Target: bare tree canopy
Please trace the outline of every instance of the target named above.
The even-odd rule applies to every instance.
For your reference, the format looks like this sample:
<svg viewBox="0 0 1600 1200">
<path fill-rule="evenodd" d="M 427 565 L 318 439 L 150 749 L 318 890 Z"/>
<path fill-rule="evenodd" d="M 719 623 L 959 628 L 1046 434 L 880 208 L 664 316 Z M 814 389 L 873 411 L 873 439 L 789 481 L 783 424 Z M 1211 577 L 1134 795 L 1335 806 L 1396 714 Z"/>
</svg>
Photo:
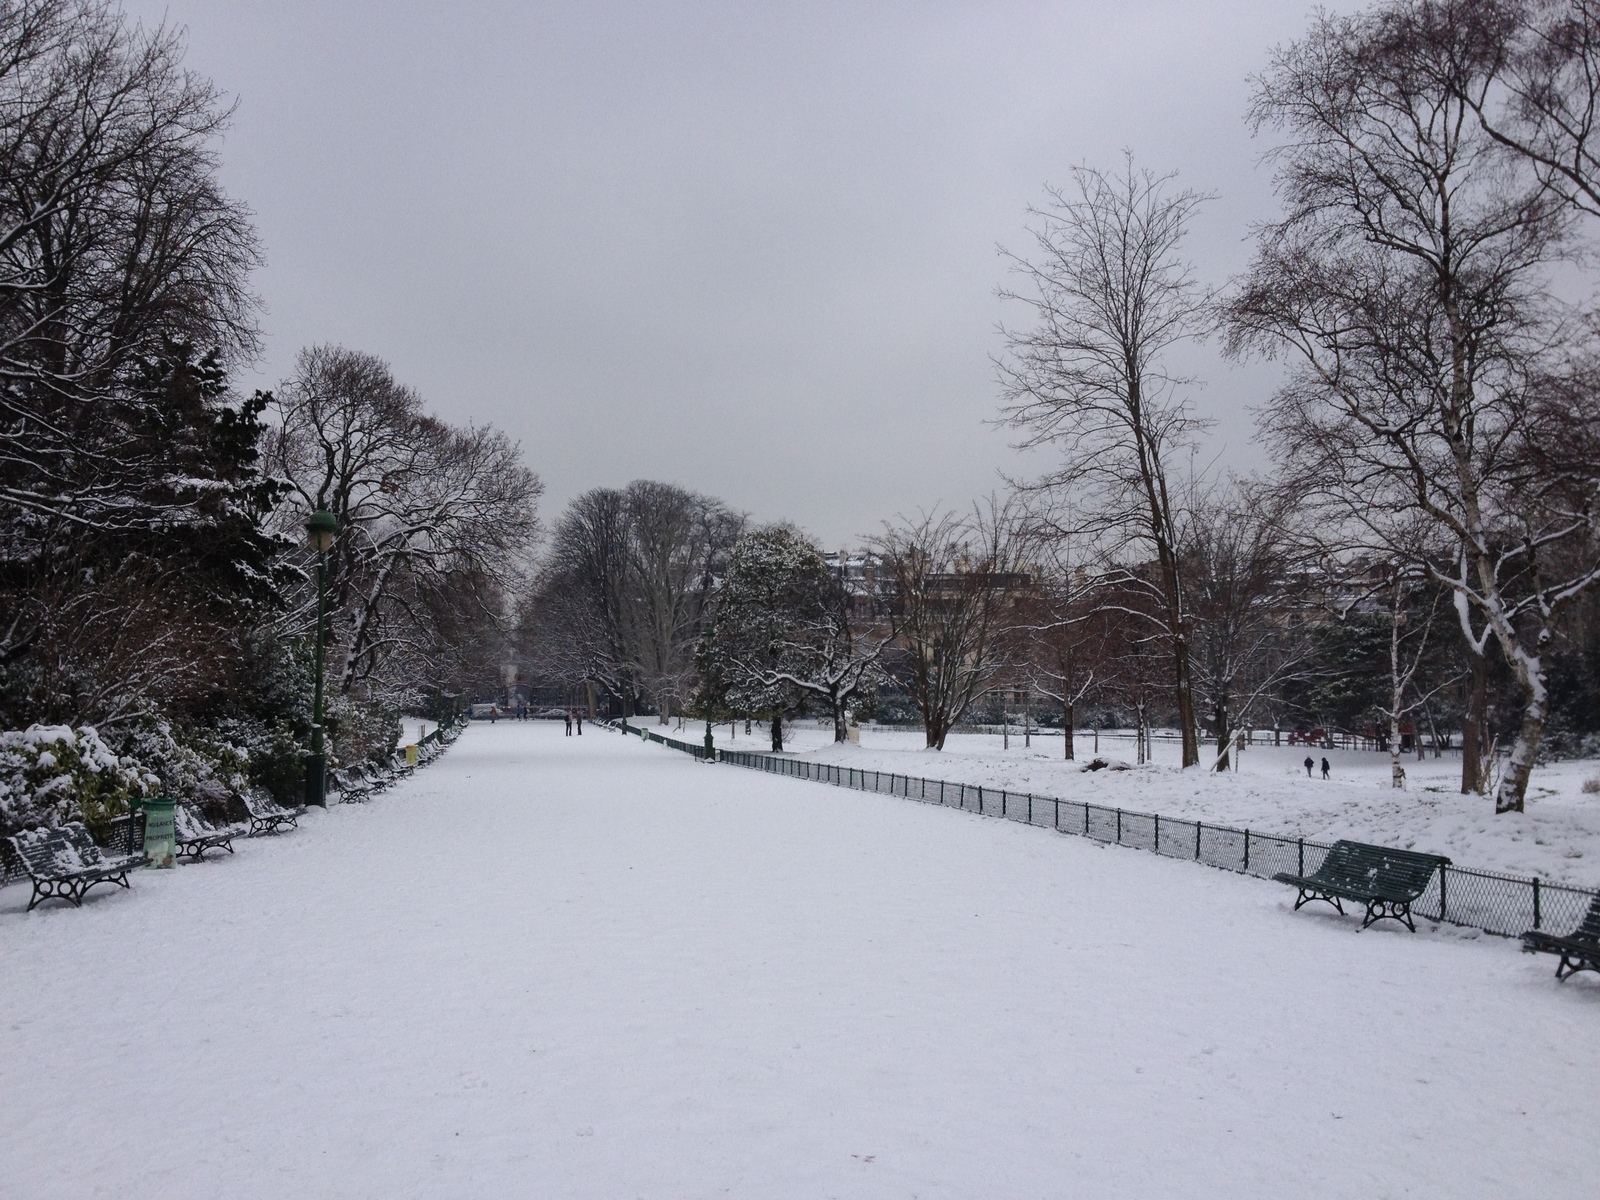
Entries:
<svg viewBox="0 0 1600 1200">
<path fill-rule="evenodd" d="M 1234 731 L 1247 725 L 1287 682 L 1305 678 L 1314 669 L 1309 659 L 1312 647 L 1291 621 L 1301 598 L 1293 581 L 1301 574 L 1292 522 L 1295 497 L 1288 491 L 1235 482 L 1193 497 L 1187 505 L 1182 548 L 1193 625 L 1196 687 L 1215 742 L 1214 770 L 1228 770 L 1233 764 L 1231 749 Z"/>
<path fill-rule="evenodd" d="M 927 747 L 941 750 L 951 729 L 976 702 L 1002 683 L 1014 649 L 1010 640 L 1032 578 L 1026 569 L 1015 511 L 993 499 L 967 513 L 937 512 L 887 523 L 874 545 L 882 557 L 895 642 L 890 668 L 901 677 L 922 715 Z"/>
<path fill-rule="evenodd" d="M 1083 510 L 1086 530 L 1110 539 L 1122 557 L 1153 559 L 1157 565 L 1185 766 L 1198 764 L 1190 653 L 1176 514 L 1169 481 L 1174 456 L 1189 446 L 1202 424 L 1192 416 L 1183 391 L 1189 382 L 1168 372 L 1163 355 L 1175 345 L 1205 334 L 1211 321 L 1210 300 L 1179 253 L 1188 222 L 1207 197 L 1191 191 L 1171 191 L 1171 178 L 1135 168 L 1130 155 L 1120 176 L 1077 167 L 1071 191 L 1050 189 L 1045 207 L 1033 209 L 1034 256 L 1007 255 L 1022 285 L 1001 292 L 1031 309 L 1036 323 L 1027 330 L 1007 330 L 1008 355 L 999 365 L 1008 423 L 1026 431 L 1023 446 L 1049 445 L 1060 452 L 1060 464 L 1033 489 L 1064 491 L 1093 499 Z"/>
<path fill-rule="evenodd" d="M 1286 219 L 1261 232 L 1256 260 L 1228 307 L 1233 350 L 1290 354 L 1295 370 L 1271 407 L 1266 425 L 1292 478 L 1327 524 L 1380 555 L 1405 559 L 1454 592 L 1464 639 L 1478 654 L 1493 637 L 1522 686 L 1523 721 L 1496 799 L 1500 809 L 1520 809 L 1548 712 L 1545 653 L 1563 611 L 1600 579 L 1594 526 L 1600 462 L 1568 460 L 1561 471 L 1542 466 L 1574 439 L 1593 444 L 1594 404 L 1574 383 L 1582 371 L 1556 349 L 1579 333 L 1550 290 L 1550 266 L 1572 252 L 1570 207 L 1527 159 L 1512 155 L 1480 127 L 1472 106 L 1493 88 L 1507 59 L 1509 27 L 1499 6 L 1395 0 L 1353 18 L 1320 14 L 1306 38 L 1279 51 L 1256 91 L 1254 121 L 1286 138 L 1276 155 Z"/>
<path fill-rule="evenodd" d="M 359 686 L 370 693 L 405 701 L 419 682 L 447 675 L 452 658 L 470 647 L 483 629 L 505 630 L 509 598 L 519 590 L 538 531 L 537 503 L 542 487 L 508 437 L 491 427 L 452 428 L 424 413 L 420 397 L 394 380 L 386 364 L 369 355 L 334 347 L 316 347 L 302 353 L 296 374 L 274 396 L 276 427 L 268 449 L 271 466 L 289 482 L 289 494 L 279 514 L 286 531 L 298 527 L 315 508 L 331 510 L 340 529 L 328 558 L 331 625 L 339 650 L 334 678 L 337 691 L 347 694 Z"/>
<path fill-rule="evenodd" d="M 656 481 L 637 481 L 622 489 L 596 488 L 574 499 L 555 525 L 550 551 L 541 569 L 536 598 L 523 623 L 523 642 L 562 678 L 595 681 L 621 700 L 630 715 L 640 695 L 651 697 L 663 721 L 674 707 L 686 703 L 693 687 L 695 649 L 708 615 L 714 584 L 725 571 L 731 549 L 744 529 L 744 519 L 717 500 Z"/>
<path fill-rule="evenodd" d="M 253 605 L 274 600 L 273 540 L 258 524 L 276 495 L 257 462 L 260 401 L 240 402 L 227 391 L 228 373 L 256 351 L 255 308 L 247 277 L 260 258 L 248 212 L 220 188 L 214 147 L 230 113 L 213 84 L 184 68 L 182 43 L 175 31 L 137 26 L 114 4 L 92 0 L 24 0 L 0 5 L 0 658 L 8 714 L 123 720 L 203 692 L 221 678 Z"/>
</svg>

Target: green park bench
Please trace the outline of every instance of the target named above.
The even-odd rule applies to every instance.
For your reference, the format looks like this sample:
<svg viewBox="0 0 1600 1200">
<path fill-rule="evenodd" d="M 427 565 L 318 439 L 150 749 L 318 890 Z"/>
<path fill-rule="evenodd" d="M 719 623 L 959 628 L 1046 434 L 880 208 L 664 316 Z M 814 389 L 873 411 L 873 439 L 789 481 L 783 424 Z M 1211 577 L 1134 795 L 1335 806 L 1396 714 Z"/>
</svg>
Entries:
<svg viewBox="0 0 1600 1200">
<path fill-rule="evenodd" d="M 1557 979 L 1561 980 L 1581 970 L 1600 971 L 1600 894 L 1591 901 L 1585 916 L 1577 929 L 1564 937 L 1537 930 L 1522 933 L 1523 948 L 1527 953 L 1541 952 L 1561 955 L 1556 970 Z"/>
<path fill-rule="evenodd" d="M 234 853 L 231 843 L 233 837 L 245 830 L 242 825 L 217 826 L 207 819 L 196 805 L 181 801 L 174 809 L 175 843 L 179 858 L 186 856 L 199 860 L 209 848 L 223 848 L 230 854 Z"/>
<path fill-rule="evenodd" d="M 1296 910 L 1313 900 L 1327 900 L 1342 914 L 1344 900 L 1365 904 L 1366 911 L 1362 929 L 1381 919 L 1396 919 L 1415 932 L 1410 906 L 1425 891 L 1435 871 L 1451 863 L 1447 857 L 1342 840 L 1335 843 L 1315 871 L 1304 876 L 1278 872 L 1272 879 L 1298 887 L 1300 893 L 1295 905 Z"/>
<path fill-rule="evenodd" d="M 276 832 L 283 827 L 295 828 L 299 816 L 304 812 L 304 808 L 288 809 L 278 804 L 265 788 L 257 787 L 244 792 L 242 799 L 250 818 L 250 836 Z"/>
<path fill-rule="evenodd" d="M 94 885 L 107 881 L 129 889 L 128 870 L 145 862 L 142 854 L 108 856 L 93 840 L 85 824 L 74 822 L 55 828 L 27 831 L 11 836 L 8 840 L 31 880 L 33 888 L 28 911 L 49 897 L 65 899 L 75 906 L 81 906 L 83 895 Z"/>
</svg>

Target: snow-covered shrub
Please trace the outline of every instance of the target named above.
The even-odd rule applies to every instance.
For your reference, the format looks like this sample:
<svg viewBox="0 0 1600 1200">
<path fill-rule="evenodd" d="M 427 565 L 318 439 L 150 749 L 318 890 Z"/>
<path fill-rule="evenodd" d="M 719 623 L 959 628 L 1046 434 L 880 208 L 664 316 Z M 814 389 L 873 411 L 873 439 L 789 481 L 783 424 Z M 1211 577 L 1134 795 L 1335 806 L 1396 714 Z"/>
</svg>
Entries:
<svg viewBox="0 0 1600 1200">
<path fill-rule="evenodd" d="M 1600 733 L 1581 733 L 1573 731 L 1562 721 L 1553 720 L 1540 748 L 1540 761 L 1547 762 L 1584 758 L 1600 757 Z"/>
<path fill-rule="evenodd" d="M 222 738 L 206 732 L 177 728 L 164 721 L 148 723 L 130 731 L 119 746 L 125 758 L 139 762 L 158 779 L 161 792 L 179 799 L 212 802 L 222 795 L 248 787 L 248 751 Z"/>
<path fill-rule="evenodd" d="M 28 729 L 0 732 L 0 834 L 9 834 L 25 828 L 57 825 L 70 820 L 82 820 L 99 833 L 111 819 L 128 811 L 129 799 L 155 793 L 160 781 L 137 761 L 112 751 L 93 727 L 48 726 L 32 725 Z"/>
<path fill-rule="evenodd" d="M 1593 777 L 1584 781 L 1581 787 L 1582 792 L 1586 794 L 1600 794 L 1600 777 Z"/>
<path fill-rule="evenodd" d="M 335 765 L 349 765 L 370 759 L 382 758 L 392 754 L 398 743 L 401 731 L 398 710 L 386 704 L 374 701 L 362 701 L 346 695 L 328 699 L 325 709 L 331 762 Z"/>
<path fill-rule="evenodd" d="M 267 726 L 254 721 L 220 721 L 218 729 L 230 742 L 248 751 L 248 776 L 251 784 L 264 787 L 281 803 L 291 805 L 299 803 L 302 792 L 309 737 L 299 733 L 283 722 Z"/>
</svg>

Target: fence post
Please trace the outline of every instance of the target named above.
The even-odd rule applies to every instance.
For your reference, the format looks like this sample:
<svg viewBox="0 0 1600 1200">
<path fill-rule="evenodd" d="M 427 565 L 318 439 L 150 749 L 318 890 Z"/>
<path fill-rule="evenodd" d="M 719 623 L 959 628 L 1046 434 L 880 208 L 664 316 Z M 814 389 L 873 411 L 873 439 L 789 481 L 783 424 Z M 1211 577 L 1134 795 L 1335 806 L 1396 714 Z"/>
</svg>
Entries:
<svg viewBox="0 0 1600 1200">
<path fill-rule="evenodd" d="M 1304 861 L 1304 840 L 1302 836 L 1297 841 L 1298 855 L 1297 859 L 1298 865 L 1297 874 L 1303 878 L 1305 874 Z"/>
<path fill-rule="evenodd" d="M 1003 788 L 1001 792 L 1002 800 L 1002 819 L 1008 816 L 1008 792 Z"/>
<path fill-rule="evenodd" d="M 1116 838 L 1117 844 L 1121 845 L 1122 831 L 1122 811 L 1119 806 L 1116 810 Z"/>
<path fill-rule="evenodd" d="M 1540 881 L 1538 877 L 1533 877 L 1532 881 L 1533 893 L 1533 927 L 1536 931 L 1541 928 L 1541 898 Z"/>
<path fill-rule="evenodd" d="M 1249 870 L 1250 854 L 1250 833 L 1247 827 L 1243 832 L 1244 833 L 1243 866 L 1242 870 L 1247 874 Z"/>
<path fill-rule="evenodd" d="M 1033 824 L 1033 796 L 1030 792 L 1027 797 L 1027 802 L 1028 806 L 1027 811 L 1028 815 L 1027 819 L 1030 826 Z"/>
<path fill-rule="evenodd" d="M 1090 827 L 1089 814 L 1089 806 L 1087 802 L 1084 803 L 1084 835 L 1088 836 Z"/>
<path fill-rule="evenodd" d="M 1201 842 L 1202 822 L 1196 820 L 1195 837 L 1195 861 L 1201 860 Z"/>
<path fill-rule="evenodd" d="M 1440 870 L 1440 920 L 1446 920 L 1446 885 L 1447 867 L 1441 863 Z"/>
<path fill-rule="evenodd" d="M 984 811 L 984 804 L 983 789 L 981 785 L 977 786 L 978 803 L 980 815 L 983 815 Z"/>
<path fill-rule="evenodd" d="M 1159 854 L 1160 850 L 1160 818 L 1159 814 L 1154 814 L 1154 828 L 1155 852 Z"/>
<path fill-rule="evenodd" d="M 1054 828 L 1059 831 L 1060 828 L 1059 807 L 1060 801 L 1058 799 L 1053 800 L 1054 806 Z"/>
</svg>

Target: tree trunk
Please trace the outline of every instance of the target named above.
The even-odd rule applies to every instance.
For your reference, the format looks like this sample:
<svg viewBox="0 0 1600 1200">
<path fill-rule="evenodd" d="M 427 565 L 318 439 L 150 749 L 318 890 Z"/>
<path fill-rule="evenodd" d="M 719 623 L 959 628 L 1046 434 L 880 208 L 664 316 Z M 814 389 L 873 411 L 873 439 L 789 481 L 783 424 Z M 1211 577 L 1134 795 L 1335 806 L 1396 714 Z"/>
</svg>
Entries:
<svg viewBox="0 0 1600 1200">
<path fill-rule="evenodd" d="M 1496 813 L 1524 811 L 1526 789 L 1541 743 L 1548 716 L 1549 701 L 1547 684 L 1541 656 L 1518 654 L 1514 660 L 1514 666 L 1525 695 L 1523 714 L 1516 741 L 1496 792 Z"/>
<path fill-rule="evenodd" d="M 771 748 L 773 752 L 781 752 L 783 748 L 783 735 L 782 731 L 783 719 L 782 712 L 774 711 L 771 716 Z"/>
<path fill-rule="evenodd" d="M 1226 702 L 1218 702 L 1214 707 L 1218 753 L 1215 768 L 1217 772 L 1229 771 L 1231 764 L 1231 733 Z"/>
<path fill-rule="evenodd" d="M 1182 764 L 1184 768 L 1198 765 L 1200 761 L 1195 714 L 1189 645 L 1182 624 L 1182 605 L 1175 553 L 1164 544 L 1158 544 L 1159 559 L 1163 577 L 1163 589 L 1171 635 L 1175 691 L 1182 746 Z"/>
<path fill-rule="evenodd" d="M 1463 729 L 1461 794 L 1482 794 L 1486 783 L 1483 767 L 1483 755 L 1487 740 L 1487 706 L 1488 668 L 1485 656 L 1473 653 L 1468 649 L 1469 677 L 1465 687 Z"/>
<path fill-rule="evenodd" d="M 833 706 L 835 744 L 847 742 L 846 715 L 845 706 L 842 701 L 836 701 Z"/>
<path fill-rule="evenodd" d="M 1392 787 L 1398 789 L 1405 788 L 1405 773 L 1401 763 L 1401 741 L 1400 719 L 1402 708 L 1405 682 L 1401 670 L 1400 647 L 1400 623 L 1405 617 L 1400 609 L 1401 593 L 1397 583 L 1395 609 L 1391 615 L 1391 704 L 1388 712 Z"/>
<path fill-rule="evenodd" d="M 1424 705 L 1424 713 L 1428 720 L 1434 760 L 1440 759 L 1443 753 L 1440 736 L 1431 709 L 1431 705 Z"/>
<path fill-rule="evenodd" d="M 1389 719 L 1389 751 L 1391 762 L 1391 786 L 1396 789 L 1405 789 L 1405 773 L 1401 763 L 1400 736 L 1400 724 L 1397 712 L 1391 712 Z M 1391 701 L 1398 710 L 1399 701 L 1397 697 Z"/>
<path fill-rule="evenodd" d="M 1070 761 L 1075 759 L 1074 736 L 1074 707 L 1070 700 L 1063 700 L 1063 711 L 1064 759 Z"/>
</svg>

